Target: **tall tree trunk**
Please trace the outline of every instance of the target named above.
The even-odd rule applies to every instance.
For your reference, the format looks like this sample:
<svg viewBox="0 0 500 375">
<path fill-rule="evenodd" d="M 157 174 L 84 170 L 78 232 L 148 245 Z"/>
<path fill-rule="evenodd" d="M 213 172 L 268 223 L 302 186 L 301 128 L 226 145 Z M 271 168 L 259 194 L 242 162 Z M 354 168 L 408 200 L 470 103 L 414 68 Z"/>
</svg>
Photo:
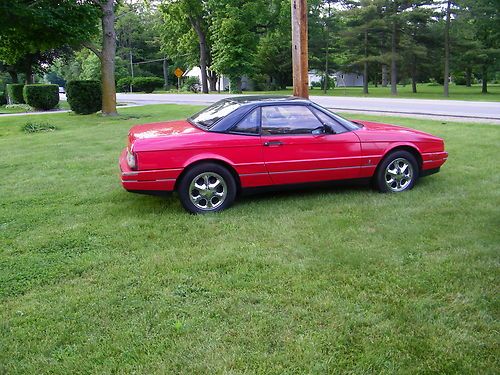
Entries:
<svg viewBox="0 0 500 375">
<path fill-rule="evenodd" d="M 218 77 L 216 72 L 209 70 L 208 73 L 208 77 L 209 89 L 212 93 L 213 92 L 217 91 L 217 83 Z"/>
<path fill-rule="evenodd" d="M 102 115 L 114 116 L 117 115 L 116 104 L 115 70 L 116 40 L 116 36 L 114 24 L 115 20 L 114 7 L 114 0 L 106 0 L 102 5 L 103 14 L 102 19 L 103 40 L 101 56 L 101 69 L 102 91 Z"/>
<path fill-rule="evenodd" d="M 391 95 L 397 95 L 397 39 L 397 22 L 393 21 L 392 29 L 391 44 Z"/>
<path fill-rule="evenodd" d="M 448 0 L 447 3 L 446 15 L 445 34 L 444 38 L 445 50 L 444 74 L 444 96 L 447 97 L 449 96 L 449 80 L 450 70 L 449 66 L 450 62 L 450 42 L 449 37 L 450 25 L 451 21 L 450 16 L 451 0 Z"/>
<path fill-rule="evenodd" d="M 8 72 L 11 78 L 13 84 L 14 83 L 18 83 L 19 81 L 17 72 L 14 70 L 8 70 Z"/>
<path fill-rule="evenodd" d="M 169 89 L 168 76 L 168 64 L 167 57 L 164 57 L 163 62 L 163 70 L 164 86 L 164 90 L 168 90 Z"/>
<path fill-rule="evenodd" d="M 190 21 L 198 37 L 199 46 L 200 52 L 200 58 L 199 62 L 200 62 L 201 77 L 202 93 L 208 93 L 207 72 L 207 61 L 208 55 L 206 39 L 205 33 L 202 29 L 201 24 L 199 19 L 189 16 Z"/>
<path fill-rule="evenodd" d="M 242 81 L 241 77 L 237 76 L 231 76 L 229 77 L 230 83 L 230 92 L 233 93 L 241 93 L 242 91 Z"/>
<path fill-rule="evenodd" d="M 411 69 L 412 88 L 412 93 L 417 93 L 417 82 L 416 78 L 417 72 L 417 66 L 416 57 L 417 56 L 413 55 Z"/>
<path fill-rule="evenodd" d="M 323 91 L 326 94 L 329 87 L 328 88 L 329 84 L 328 63 L 329 57 L 328 48 L 328 40 L 327 42 L 326 52 L 325 61 L 325 70 L 324 74 Z"/>
<path fill-rule="evenodd" d="M 386 64 L 382 64 L 382 79 L 381 81 L 382 87 L 387 87 L 388 83 L 388 75 L 387 66 Z"/>
<path fill-rule="evenodd" d="M 487 70 L 488 68 L 486 64 L 485 63 L 482 67 L 482 94 L 486 94 L 488 93 L 487 86 L 487 79 L 488 81 Z"/>
<path fill-rule="evenodd" d="M 25 84 L 33 84 L 34 82 L 34 80 L 32 67 L 30 64 L 26 67 L 25 78 Z"/>
<path fill-rule="evenodd" d="M 466 87 L 471 87 L 472 75 L 472 68 L 468 67 L 466 69 Z"/>
<path fill-rule="evenodd" d="M 363 74 L 363 92 L 366 96 L 369 92 L 368 91 L 368 39 L 368 29 L 365 29 L 364 34 L 364 57 L 365 55 Z"/>
</svg>

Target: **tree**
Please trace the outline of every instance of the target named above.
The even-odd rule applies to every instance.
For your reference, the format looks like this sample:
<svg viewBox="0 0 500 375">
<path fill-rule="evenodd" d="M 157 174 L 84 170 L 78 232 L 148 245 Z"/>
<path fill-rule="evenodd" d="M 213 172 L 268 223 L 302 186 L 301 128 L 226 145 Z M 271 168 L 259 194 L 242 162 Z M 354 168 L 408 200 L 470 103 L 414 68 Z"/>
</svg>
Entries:
<svg viewBox="0 0 500 375">
<path fill-rule="evenodd" d="M 159 8 L 163 14 L 165 25 L 163 39 L 164 47 L 170 55 L 178 56 L 187 55 L 192 59 L 187 59 L 192 62 L 197 54 L 197 59 L 201 72 L 201 78 L 202 92 L 207 94 L 209 90 L 208 83 L 210 77 L 210 89 L 214 91 L 217 79 L 216 75 L 208 70 L 211 66 L 212 59 L 211 52 L 211 44 L 209 34 L 209 30 L 211 26 L 212 15 L 207 1 L 189 0 L 180 0 L 176 1 L 167 1 Z M 195 39 L 198 47 L 198 52 L 193 51 L 192 47 Z"/>
<path fill-rule="evenodd" d="M 236 92 L 241 92 L 241 77 L 244 75 L 251 75 L 254 70 L 254 61 L 257 45 L 257 29 L 259 17 L 259 13 L 263 12 L 266 8 L 265 3 L 258 0 L 212 0 L 211 4 L 213 12 L 215 16 L 212 24 L 210 30 L 212 34 L 213 46 L 213 69 L 220 74 L 227 75 L 230 79 L 232 90 Z"/>
<path fill-rule="evenodd" d="M 377 62 L 385 62 L 385 56 L 382 55 L 377 42 L 383 38 L 386 30 L 386 26 L 382 19 L 382 2 L 374 0 L 363 0 L 350 3 L 351 7 L 345 14 L 347 22 L 346 27 L 343 33 L 345 46 L 350 46 L 349 51 L 349 60 L 352 65 L 357 66 L 362 66 L 364 79 L 363 91 L 364 95 L 369 93 L 368 87 L 369 77 L 369 64 Z"/>
<path fill-rule="evenodd" d="M 96 31 L 96 20 L 97 14 L 94 8 L 90 5 L 72 1 L 46 0 L 12 0 L 7 3 L 3 1 L 0 7 L 0 22 L 2 26 L 0 30 L 0 60 L 11 67 L 14 76 L 22 70 L 27 83 L 32 83 L 34 69 L 43 69 L 59 55 L 63 54 L 70 47 L 78 46 L 82 41 L 90 38 Z"/>
<path fill-rule="evenodd" d="M 290 23 L 291 15 L 291 9 L 289 0 L 281 0 L 274 3 L 268 7 L 269 15 L 264 15 L 260 25 L 258 34 L 260 35 L 255 54 L 255 76 L 260 78 L 264 77 L 268 84 L 268 88 L 278 87 L 284 89 L 287 85 L 291 84 L 292 70 L 291 53 L 291 27 Z"/>
<path fill-rule="evenodd" d="M 446 15 L 444 39 L 445 60 L 444 63 L 444 96 L 447 97 L 449 96 L 449 86 L 450 64 L 450 35 L 451 13 L 451 7 L 452 1 L 448 0 L 446 2 Z"/>
<path fill-rule="evenodd" d="M 440 34 L 432 32 L 430 26 L 435 18 L 435 10 L 428 7 L 422 7 L 414 10 L 409 14 L 402 30 L 401 47 L 401 59 L 405 62 L 402 66 L 401 73 L 405 74 L 411 78 L 412 88 L 412 93 L 417 93 L 417 81 L 419 77 L 423 77 L 423 70 L 431 65 L 435 65 L 435 61 L 432 55 L 439 54 L 438 46 L 441 47 L 441 39 L 436 36 Z"/>
<path fill-rule="evenodd" d="M 471 19 L 470 23 L 474 32 L 474 37 L 477 42 L 476 58 L 481 68 L 482 88 L 482 93 L 487 94 L 488 75 L 489 71 L 497 71 L 499 68 L 500 46 L 500 2 L 493 0 L 462 0 L 460 3 Z"/>
<path fill-rule="evenodd" d="M 113 116 L 117 115 L 116 104 L 115 69 L 116 44 L 115 19 L 115 0 L 87 0 L 92 4 L 99 9 L 100 13 L 102 34 L 102 48 L 100 49 L 88 39 L 81 44 L 94 52 L 101 62 L 101 75 L 102 97 L 102 115 Z"/>
</svg>

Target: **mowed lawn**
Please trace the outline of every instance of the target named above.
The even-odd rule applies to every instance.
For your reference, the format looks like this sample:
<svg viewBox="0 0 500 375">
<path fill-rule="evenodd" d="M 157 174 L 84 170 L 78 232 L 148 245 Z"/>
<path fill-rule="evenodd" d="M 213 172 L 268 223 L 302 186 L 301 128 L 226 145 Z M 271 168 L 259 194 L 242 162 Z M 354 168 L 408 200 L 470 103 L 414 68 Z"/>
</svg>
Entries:
<svg viewBox="0 0 500 375">
<path fill-rule="evenodd" d="M 500 126 L 468 124 L 357 115 L 362 118 L 393 122 L 433 133 L 444 138 L 451 157 L 439 174 L 422 179 L 410 193 L 383 195 L 363 186 L 264 194 L 239 199 L 231 209 L 217 215 L 193 216 L 183 211 L 175 195 L 165 198 L 129 194 L 120 187 L 117 160 L 131 124 L 186 117 L 200 107 L 160 105 L 123 109 L 119 118 L 62 114 L 0 118 L 0 333 L 0 373 L 13 374 L 128 374 L 205 373 L 316 374 L 429 373 L 492 374 L 499 372 L 499 313 L 500 183 L 499 172 Z M 55 132 L 26 134 L 20 128 L 27 121 L 47 121 L 59 128 Z"/>
</svg>

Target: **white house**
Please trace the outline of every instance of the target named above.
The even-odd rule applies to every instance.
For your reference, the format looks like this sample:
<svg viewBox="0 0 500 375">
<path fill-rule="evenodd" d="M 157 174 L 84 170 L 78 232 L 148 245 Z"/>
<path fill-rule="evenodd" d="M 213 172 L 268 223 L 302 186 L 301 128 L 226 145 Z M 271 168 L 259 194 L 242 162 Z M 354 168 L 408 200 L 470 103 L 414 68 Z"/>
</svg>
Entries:
<svg viewBox="0 0 500 375">
<path fill-rule="evenodd" d="M 356 73 L 348 73 L 340 71 L 336 71 L 333 75 L 335 82 L 335 87 L 359 87 L 363 86 L 364 78 L 362 74 Z M 322 82 L 323 76 L 316 71 L 312 70 L 308 72 L 309 84 L 310 86 L 314 82 Z"/>
<path fill-rule="evenodd" d="M 333 73 L 336 82 L 336 86 L 339 87 L 362 87 L 364 84 L 364 77 L 362 74 L 356 73 L 347 73 L 340 71 Z"/>
<path fill-rule="evenodd" d="M 230 82 L 228 77 L 220 75 L 216 84 L 217 91 L 224 91 L 230 89 Z M 196 77 L 201 83 L 201 69 L 199 66 L 195 66 L 183 73 L 183 77 Z M 241 80 L 242 90 L 254 90 L 253 81 L 246 76 L 242 76 Z"/>
</svg>

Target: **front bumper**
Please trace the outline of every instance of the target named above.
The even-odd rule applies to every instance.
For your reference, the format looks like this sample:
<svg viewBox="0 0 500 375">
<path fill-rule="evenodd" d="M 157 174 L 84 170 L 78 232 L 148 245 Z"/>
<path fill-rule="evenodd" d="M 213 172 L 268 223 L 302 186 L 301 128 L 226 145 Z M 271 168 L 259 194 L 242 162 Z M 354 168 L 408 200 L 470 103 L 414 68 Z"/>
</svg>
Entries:
<svg viewBox="0 0 500 375">
<path fill-rule="evenodd" d="M 123 187 L 128 191 L 173 191 L 175 187 L 175 183 L 182 170 L 182 169 L 149 170 L 143 171 L 136 171 L 130 169 L 127 163 L 126 156 L 127 151 L 125 148 L 121 154 L 119 159 L 119 163 L 121 175 L 121 182 Z"/>
</svg>

